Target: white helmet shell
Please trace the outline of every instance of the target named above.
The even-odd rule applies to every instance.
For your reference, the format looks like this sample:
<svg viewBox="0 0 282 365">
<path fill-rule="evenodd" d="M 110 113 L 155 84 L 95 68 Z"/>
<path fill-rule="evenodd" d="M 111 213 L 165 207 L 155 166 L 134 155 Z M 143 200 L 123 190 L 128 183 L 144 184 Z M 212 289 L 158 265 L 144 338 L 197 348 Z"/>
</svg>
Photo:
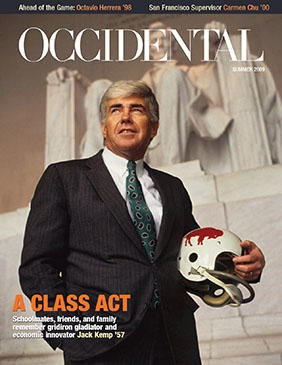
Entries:
<svg viewBox="0 0 282 365">
<path fill-rule="evenodd" d="M 187 280 L 194 281 L 202 281 L 206 278 L 202 276 L 192 267 L 199 266 L 203 267 L 206 269 L 217 270 L 217 260 L 223 259 L 228 266 L 228 272 L 233 271 L 232 257 L 242 255 L 242 249 L 240 245 L 241 241 L 239 237 L 230 231 L 224 229 L 220 229 L 212 227 L 204 227 L 192 231 L 185 235 L 182 242 L 178 258 L 178 267 L 180 272 Z"/>
<path fill-rule="evenodd" d="M 178 257 L 178 269 L 182 277 L 186 290 L 193 294 L 198 295 L 206 304 L 216 307 L 223 306 L 227 304 L 237 306 L 251 301 L 254 297 L 254 290 L 247 282 L 235 275 L 233 257 L 242 255 L 242 248 L 240 244 L 241 240 L 237 235 L 228 230 L 211 227 L 204 227 L 192 231 L 186 234 L 183 238 Z M 249 296 L 244 298 L 242 292 L 237 286 L 241 284 L 249 291 Z"/>
</svg>

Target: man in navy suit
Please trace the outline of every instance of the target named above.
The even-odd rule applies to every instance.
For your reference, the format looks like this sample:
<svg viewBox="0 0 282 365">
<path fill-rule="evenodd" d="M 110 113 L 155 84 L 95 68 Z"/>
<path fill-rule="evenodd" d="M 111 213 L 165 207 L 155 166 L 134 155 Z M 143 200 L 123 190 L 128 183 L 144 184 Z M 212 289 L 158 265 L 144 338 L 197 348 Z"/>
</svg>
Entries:
<svg viewBox="0 0 282 365">
<path fill-rule="evenodd" d="M 38 183 L 32 202 L 25 235 L 21 266 L 19 270 L 22 289 L 36 304 L 44 294 L 48 303 L 37 305 L 37 315 L 51 320 L 58 334 L 52 336 L 45 332 L 45 340 L 54 348 L 63 348 L 66 365 L 100 364 L 168 364 L 196 365 L 201 363 L 193 313 L 198 306 L 186 292 L 177 269 L 176 260 L 182 238 L 188 232 L 199 227 L 192 214 L 192 203 L 180 179 L 151 168 L 142 161 L 150 142 L 157 134 L 159 124 L 158 104 L 150 88 L 141 82 L 121 81 L 112 84 L 101 99 L 101 126 L 105 148 L 91 158 L 57 163 L 49 166 Z M 136 173 L 141 185 L 145 199 L 154 218 L 156 237 L 156 244 L 153 258 L 149 258 L 133 223 L 132 214 L 126 193 L 127 164 L 128 160 L 136 162 Z M 264 265 L 264 258 L 260 250 L 252 241 L 242 241 L 248 255 L 237 258 L 235 265 L 237 274 L 246 280 L 255 281 L 259 276 Z M 70 334 L 61 327 L 74 321 L 78 325 L 77 330 Z M 157 293 L 157 306 L 152 305 L 153 293 Z M 107 320 L 113 325 L 115 330 L 106 330 Z"/>
</svg>

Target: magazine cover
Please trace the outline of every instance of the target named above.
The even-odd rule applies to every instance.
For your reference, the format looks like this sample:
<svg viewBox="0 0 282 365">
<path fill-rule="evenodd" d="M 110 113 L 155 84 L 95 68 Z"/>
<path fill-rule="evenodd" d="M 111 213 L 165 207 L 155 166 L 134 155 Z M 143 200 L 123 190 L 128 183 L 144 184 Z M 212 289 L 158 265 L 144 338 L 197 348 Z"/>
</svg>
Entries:
<svg viewBox="0 0 282 365">
<path fill-rule="evenodd" d="M 94 364 L 251 364 L 282 364 L 281 258 L 282 214 L 282 97 L 281 60 L 282 13 L 279 4 L 243 2 L 229 4 L 219 1 L 208 3 L 196 0 L 165 3 L 66 2 L 17 2 L 0 5 L 1 54 L 0 99 L 1 192 L 0 217 L 1 261 L 1 364 L 55 365 Z M 125 160 L 137 160 L 137 169 L 132 172 L 125 164 Z M 145 224 L 140 210 L 147 210 L 146 201 L 150 209 Z"/>
</svg>

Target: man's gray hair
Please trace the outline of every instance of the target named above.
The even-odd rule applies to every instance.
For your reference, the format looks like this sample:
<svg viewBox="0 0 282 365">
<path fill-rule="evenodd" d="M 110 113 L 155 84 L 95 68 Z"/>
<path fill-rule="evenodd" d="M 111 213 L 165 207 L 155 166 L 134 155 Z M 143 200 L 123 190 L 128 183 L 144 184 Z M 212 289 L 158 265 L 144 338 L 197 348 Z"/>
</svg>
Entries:
<svg viewBox="0 0 282 365">
<path fill-rule="evenodd" d="M 106 122 L 106 108 L 108 100 L 114 98 L 123 98 L 129 97 L 135 95 L 143 98 L 147 103 L 149 107 L 149 114 L 151 122 L 155 122 L 159 120 L 159 106 L 155 96 L 150 87 L 143 82 L 140 81 L 124 80 L 113 82 L 105 92 L 101 99 L 100 106 L 100 118 L 101 122 Z"/>
</svg>

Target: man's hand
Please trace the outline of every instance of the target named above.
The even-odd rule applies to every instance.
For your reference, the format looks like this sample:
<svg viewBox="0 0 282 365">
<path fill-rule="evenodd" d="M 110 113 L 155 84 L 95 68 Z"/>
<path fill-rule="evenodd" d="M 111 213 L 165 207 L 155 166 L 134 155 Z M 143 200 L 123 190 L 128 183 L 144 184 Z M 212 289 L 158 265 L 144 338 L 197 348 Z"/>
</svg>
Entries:
<svg viewBox="0 0 282 365">
<path fill-rule="evenodd" d="M 235 272 L 237 276 L 247 281 L 256 281 L 259 277 L 265 265 L 265 260 L 264 256 L 262 252 L 259 248 L 254 242 L 247 240 L 241 242 L 241 246 L 243 247 L 244 251 L 244 255 L 236 257 L 233 260 L 235 268 Z"/>
</svg>

